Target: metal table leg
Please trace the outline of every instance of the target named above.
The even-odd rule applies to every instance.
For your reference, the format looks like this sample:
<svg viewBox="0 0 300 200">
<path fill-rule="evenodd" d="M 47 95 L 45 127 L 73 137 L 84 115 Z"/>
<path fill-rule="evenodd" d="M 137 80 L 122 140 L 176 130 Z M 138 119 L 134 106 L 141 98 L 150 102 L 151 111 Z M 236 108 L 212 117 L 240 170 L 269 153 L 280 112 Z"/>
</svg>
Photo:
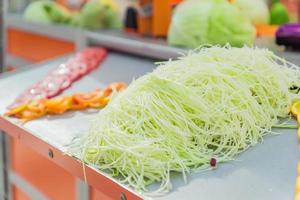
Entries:
<svg viewBox="0 0 300 200">
<path fill-rule="evenodd" d="M 8 176 L 9 174 L 8 148 L 9 140 L 8 136 L 2 131 L 0 129 L 0 199 L 9 200 L 11 199 L 10 185 Z M 5 58 L 4 56 L 6 47 L 5 42 L 5 16 L 7 9 L 7 5 L 8 1 L 6 0 L 0 0 L 0 73 L 4 71 L 5 69 Z"/>
<path fill-rule="evenodd" d="M 0 73 L 4 71 L 5 67 L 5 60 L 4 56 L 5 52 L 5 20 L 5 16 L 7 9 L 7 0 L 0 0 Z"/>
<path fill-rule="evenodd" d="M 76 179 L 76 200 L 89 200 L 89 186 L 83 181 L 77 178 Z"/>
<path fill-rule="evenodd" d="M 0 131 L 0 146 L 1 144 L 0 153 L 0 199 L 9 200 L 11 199 L 11 193 L 9 177 L 8 178 L 9 172 L 9 164 L 8 149 L 9 139 L 7 135 L 2 131 Z"/>
</svg>

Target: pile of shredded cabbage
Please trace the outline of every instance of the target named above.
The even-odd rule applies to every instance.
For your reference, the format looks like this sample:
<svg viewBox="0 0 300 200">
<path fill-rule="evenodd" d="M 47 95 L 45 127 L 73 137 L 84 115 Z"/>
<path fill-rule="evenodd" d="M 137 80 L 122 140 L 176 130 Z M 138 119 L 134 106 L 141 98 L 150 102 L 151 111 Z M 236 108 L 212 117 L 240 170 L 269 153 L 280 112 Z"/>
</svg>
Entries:
<svg viewBox="0 0 300 200">
<path fill-rule="evenodd" d="M 213 46 L 208 48 L 201 48 L 193 51 L 177 60 L 159 63 L 158 68 L 152 72 L 132 82 L 127 89 L 115 97 L 107 107 L 103 109 L 93 122 L 89 133 L 81 141 L 80 152 L 81 160 L 101 170 L 108 171 L 112 176 L 117 176 L 125 183 L 141 191 L 147 191 L 147 185 L 156 182 L 160 182 L 159 194 L 171 190 L 170 171 L 182 172 L 185 179 L 187 174 L 195 169 L 202 170 L 211 168 L 210 162 L 213 157 L 218 163 L 234 159 L 236 155 L 261 141 L 264 135 L 271 132 L 271 127 L 277 124 L 280 117 L 287 117 L 291 102 L 300 96 L 291 91 L 290 87 L 300 84 L 300 73 L 296 66 L 276 56 L 270 50 L 248 47 L 238 48 Z"/>
</svg>

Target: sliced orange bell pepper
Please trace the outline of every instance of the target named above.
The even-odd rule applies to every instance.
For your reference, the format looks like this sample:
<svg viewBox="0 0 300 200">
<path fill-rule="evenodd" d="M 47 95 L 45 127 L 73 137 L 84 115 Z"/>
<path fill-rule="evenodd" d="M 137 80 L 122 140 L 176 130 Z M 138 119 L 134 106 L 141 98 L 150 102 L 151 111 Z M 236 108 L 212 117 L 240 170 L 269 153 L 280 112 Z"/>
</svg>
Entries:
<svg viewBox="0 0 300 200">
<path fill-rule="evenodd" d="M 105 97 L 101 97 L 103 98 L 100 98 L 89 103 L 89 107 L 94 108 L 99 108 L 97 109 L 105 107 L 108 103 L 109 102 L 109 98 Z"/>
<path fill-rule="evenodd" d="M 27 108 L 27 104 L 23 104 L 15 108 L 13 108 L 13 109 L 8 111 L 8 112 L 5 113 L 6 116 L 12 116 L 17 114 L 21 112 Z"/>
<path fill-rule="evenodd" d="M 61 114 L 65 112 L 70 109 L 71 109 L 72 103 L 72 96 L 66 96 L 68 97 L 63 97 L 52 99 L 46 100 L 44 103 L 44 104 L 46 108 L 47 113 L 52 114 Z"/>
<path fill-rule="evenodd" d="M 73 95 L 73 100 L 72 109 L 77 110 L 84 109 L 88 107 L 88 103 L 90 98 L 91 98 L 93 97 L 89 94 L 91 93 L 86 94 L 82 93 L 77 93 Z"/>
<path fill-rule="evenodd" d="M 39 118 L 45 115 L 47 113 L 45 112 L 41 112 L 39 113 L 28 110 L 24 110 L 21 114 L 21 117 L 20 118 L 25 122 L 35 119 Z"/>
<path fill-rule="evenodd" d="M 4 114 L 8 116 L 13 116 L 20 119 L 24 121 L 28 121 L 39 118 L 47 114 L 61 114 L 69 110 L 78 110 L 88 108 L 95 108 L 100 109 L 107 105 L 110 99 L 111 94 L 115 91 L 121 91 L 127 86 L 123 83 L 113 83 L 107 87 L 102 90 L 95 90 L 91 92 L 87 93 L 77 93 L 71 96 L 61 97 L 53 99 L 46 99 L 34 100 L 28 103 L 18 106 Z"/>
<path fill-rule="evenodd" d="M 106 96 L 110 96 L 113 91 L 121 91 L 126 88 L 126 84 L 125 83 L 121 83 L 121 82 L 119 83 L 113 83 L 111 84 L 103 90 L 104 95 Z"/>
<path fill-rule="evenodd" d="M 27 104 L 27 109 L 35 113 L 43 113 L 47 112 L 45 110 L 45 106 L 42 101 L 44 100 L 37 101 L 39 100 L 36 101 L 31 101 L 31 102 Z"/>
</svg>

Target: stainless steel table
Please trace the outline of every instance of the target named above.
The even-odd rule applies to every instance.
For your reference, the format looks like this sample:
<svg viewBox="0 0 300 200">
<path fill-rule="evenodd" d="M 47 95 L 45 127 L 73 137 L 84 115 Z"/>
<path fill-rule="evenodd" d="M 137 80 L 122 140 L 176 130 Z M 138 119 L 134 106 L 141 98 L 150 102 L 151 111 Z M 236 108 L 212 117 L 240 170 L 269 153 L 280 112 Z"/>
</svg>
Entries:
<svg viewBox="0 0 300 200">
<path fill-rule="evenodd" d="M 254 147 L 237 157 L 237 160 L 220 165 L 215 170 L 198 173 L 193 173 L 189 176 L 187 185 L 179 174 L 172 175 L 173 190 L 169 194 L 153 199 L 170 200 L 194 199 L 215 200 L 225 199 L 236 200 L 248 200 L 253 199 L 274 200 L 293 199 L 295 182 L 297 172 L 296 165 L 299 159 L 298 144 L 296 130 L 276 129 L 281 135 L 270 135 L 265 138 L 264 142 Z M 67 58 L 62 58 L 57 60 L 29 67 L 17 73 L 8 73 L 0 76 L 0 128 L 10 135 L 18 139 L 68 171 L 75 176 L 84 179 L 82 163 L 74 158 L 64 154 L 68 145 L 78 136 L 87 133 L 90 119 L 98 113 L 76 112 L 71 112 L 61 116 L 52 116 L 30 122 L 23 125 L 17 120 L 2 116 L 6 108 L 20 92 L 41 78 L 50 70 Z M 153 60 L 110 52 L 108 57 L 98 69 L 74 84 L 64 94 L 82 91 L 89 91 L 115 81 L 124 81 L 129 83 L 132 79 L 153 70 Z M 143 194 L 139 194 L 132 189 L 120 184 L 117 180 L 91 167 L 86 166 L 86 182 L 113 199 L 118 199 L 125 195 L 128 200 L 144 198 Z M 154 184 L 150 188 L 158 186 Z"/>
</svg>

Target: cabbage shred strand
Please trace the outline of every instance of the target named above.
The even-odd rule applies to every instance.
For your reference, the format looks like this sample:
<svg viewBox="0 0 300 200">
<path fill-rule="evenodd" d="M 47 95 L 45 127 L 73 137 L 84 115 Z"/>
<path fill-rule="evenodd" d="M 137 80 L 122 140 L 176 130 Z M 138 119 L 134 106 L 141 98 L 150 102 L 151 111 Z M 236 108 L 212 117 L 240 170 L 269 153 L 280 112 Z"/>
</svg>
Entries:
<svg viewBox="0 0 300 200">
<path fill-rule="evenodd" d="M 265 49 L 252 48 L 246 47 L 240 48 L 212 46 L 195 50 L 177 60 L 159 63 L 158 68 L 151 73 L 137 79 L 124 91 L 115 97 L 107 107 L 103 109 L 93 121 L 89 132 L 72 151 L 85 162 L 101 170 L 107 171 L 114 176 L 118 176 L 121 181 L 140 191 L 147 191 L 147 186 L 154 182 L 161 182 L 160 188 L 156 191 L 160 194 L 171 190 L 170 172 L 181 172 L 186 180 L 186 174 L 196 169 L 203 170 L 211 168 L 210 162 L 213 157 L 218 163 L 232 160 L 240 153 L 261 141 L 264 135 L 271 132 L 272 126 L 278 124 L 278 117 L 288 117 L 290 103 L 300 96 L 288 88 L 295 85 L 300 87 L 300 74 L 297 67 L 276 56 L 271 52 Z"/>
</svg>

